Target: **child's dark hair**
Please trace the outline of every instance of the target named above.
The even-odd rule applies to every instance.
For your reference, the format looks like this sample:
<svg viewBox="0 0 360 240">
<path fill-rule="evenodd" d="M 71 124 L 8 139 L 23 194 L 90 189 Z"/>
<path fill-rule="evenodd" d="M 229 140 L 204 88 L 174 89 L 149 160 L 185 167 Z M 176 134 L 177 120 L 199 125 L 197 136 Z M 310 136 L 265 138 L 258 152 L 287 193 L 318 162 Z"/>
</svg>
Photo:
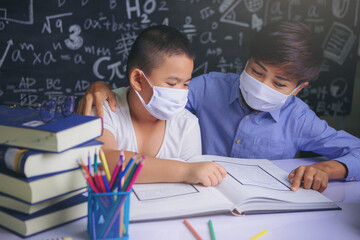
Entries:
<svg viewBox="0 0 360 240">
<path fill-rule="evenodd" d="M 250 45 L 249 57 L 252 57 L 257 60 L 273 66 L 280 67 L 290 79 L 294 79 L 300 82 L 308 81 L 316 77 L 320 71 L 323 61 L 323 52 L 320 43 L 313 35 L 310 29 L 303 23 L 296 21 L 278 21 L 265 26 L 262 30 L 255 35 Z"/>
<path fill-rule="evenodd" d="M 127 63 L 127 75 L 129 78 L 130 70 L 135 67 L 139 68 L 144 72 L 149 74 L 153 69 L 160 66 L 163 62 L 164 56 L 180 55 L 184 54 L 194 61 L 195 55 L 188 39 L 181 33 L 175 28 L 163 25 L 158 25 L 147 28 L 140 33 L 134 43 L 130 51 Z"/>
</svg>

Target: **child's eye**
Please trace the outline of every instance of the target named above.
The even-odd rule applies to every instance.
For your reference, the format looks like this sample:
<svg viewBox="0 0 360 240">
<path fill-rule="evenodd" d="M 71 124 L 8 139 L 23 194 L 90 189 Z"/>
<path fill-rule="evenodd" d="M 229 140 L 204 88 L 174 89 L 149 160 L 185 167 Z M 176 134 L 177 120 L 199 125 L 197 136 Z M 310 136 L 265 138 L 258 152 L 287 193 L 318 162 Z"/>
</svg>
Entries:
<svg viewBox="0 0 360 240">
<path fill-rule="evenodd" d="M 167 83 L 168 85 L 173 87 L 174 85 L 175 87 L 176 83 Z"/>
<path fill-rule="evenodd" d="M 261 73 L 257 71 L 253 68 L 252 69 L 253 73 L 255 73 L 257 75 L 262 76 L 262 73 Z"/>
<path fill-rule="evenodd" d="M 186 83 L 184 85 L 185 87 L 189 87 L 187 86 L 190 84 Z"/>
<path fill-rule="evenodd" d="M 275 85 L 279 87 L 286 87 L 286 85 L 276 82 L 274 82 Z"/>
</svg>

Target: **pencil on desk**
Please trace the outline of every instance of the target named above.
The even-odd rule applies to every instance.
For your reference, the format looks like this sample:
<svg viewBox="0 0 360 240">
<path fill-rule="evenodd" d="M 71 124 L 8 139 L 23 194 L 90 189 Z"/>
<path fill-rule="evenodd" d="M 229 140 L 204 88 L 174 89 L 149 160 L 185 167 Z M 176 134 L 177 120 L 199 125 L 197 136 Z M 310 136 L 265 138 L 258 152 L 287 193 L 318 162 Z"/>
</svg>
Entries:
<svg viewBox="0 0 360 240">
<path fill-rule="evenodd" d="M 212 220 L 208 220 L 210 221 L 208 222 L 210 231 L 211 237 L 212 240 L 216 240 L 214 229 L 212 222 Z"/>
<path fill-rule="evenodd" d="M 266 233 L 267 233 L 267 229 L 264 230 L 251 238 L 248 240 L 256 240 L 257 239 Z"/>
<path fill-rule="evenodd" d="M 202 239 L 192 226 L 190 224 L 185 217 L 184 222 L 187 227 L 195 237 L 197 240 L 202 240 Z"/>
</svg>

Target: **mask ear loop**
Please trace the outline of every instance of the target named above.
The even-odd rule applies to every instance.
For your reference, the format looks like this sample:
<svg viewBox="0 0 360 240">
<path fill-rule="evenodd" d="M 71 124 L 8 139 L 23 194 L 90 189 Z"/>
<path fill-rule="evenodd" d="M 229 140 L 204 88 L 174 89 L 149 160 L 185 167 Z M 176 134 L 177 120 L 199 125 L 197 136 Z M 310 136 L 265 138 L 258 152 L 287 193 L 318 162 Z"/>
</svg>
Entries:
<svg viewBox="0 0 360 240">
<path fill-rule="evenodd" d="M 151 87 L 152 89 L 153 87 L 153 86 L 148 79 L 142 70 L 140 70 L 140 71 L 147 81 L 148 83 Z"/>
<path fill-rule="evenodd" d="M 149 106 L 147 105 L 151 102 L 153 95 L 151 98 L 148 104 L 146 104 L 144 100 L 138 91 L 133 88 L 135 92 L 144 106 Z M 152 84 L 151 84 L 142 70 L 140 70 L 141 74 L 143 75 L 150 86 L 152 88 L 153 88 Z"/>
<path fill-rule="evenodd" d="M 248 59 L 243 70 L 244 71 L 246 71 L 247 66 L 249 62 L 249 61 Z"/>
<path fill-rule="evenodd" d="M 288 96 L 290 96 L 302 86 L 302 83 L 294 89 Z"/>
</svg>

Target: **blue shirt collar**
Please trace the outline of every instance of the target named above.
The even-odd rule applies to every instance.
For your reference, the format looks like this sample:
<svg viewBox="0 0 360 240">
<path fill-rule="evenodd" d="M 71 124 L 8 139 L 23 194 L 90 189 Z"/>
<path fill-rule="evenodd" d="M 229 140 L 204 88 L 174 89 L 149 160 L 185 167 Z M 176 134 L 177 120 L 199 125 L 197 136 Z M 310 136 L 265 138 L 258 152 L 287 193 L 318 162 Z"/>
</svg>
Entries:
<svg viewBox="0 0 360 240">
<path fill-rule="evenodd" d="M 232 104 L 235 100 L 239 101 L 241 105 L 243 108 L 247 108 L 247 107 L 240 94 L 239 84 L 240 80 L 240 78 L 238 78 L 233 84 L 229 98 L 229 104 Z M 280 114 L 281 108 L 265 114 L 270 114 L 270 115 L 276 123 L 277 122 L 278 122 Z"/>
<path fill-rule="evenodd" d="M 236 100 L 240 100 L 240 104 L 241 102 L 243 105 L 242 99 L 240 95 L 239 83 L 240 79 L 239 77 L 236 81 L 234 81 L 231 91 L 229 98 L 229 104 L 231 104 Z"/>
</svg>

